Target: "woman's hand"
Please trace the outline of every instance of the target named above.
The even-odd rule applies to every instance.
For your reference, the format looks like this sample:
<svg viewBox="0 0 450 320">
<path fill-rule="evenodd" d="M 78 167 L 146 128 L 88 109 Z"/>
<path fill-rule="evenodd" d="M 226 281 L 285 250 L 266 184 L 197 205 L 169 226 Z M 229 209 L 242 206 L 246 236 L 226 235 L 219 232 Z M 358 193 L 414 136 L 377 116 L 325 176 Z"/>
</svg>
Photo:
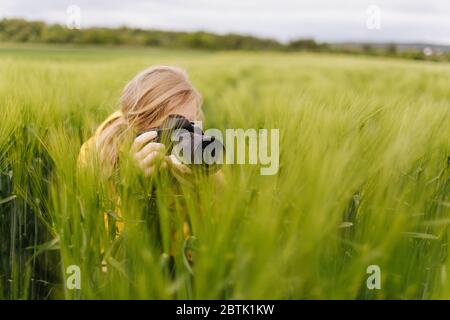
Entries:
<svg viewBox="0 0 450 320">
<path fill-rule="evenodd" d="M 166 156 L 166 150 L 164 144 L 152 142 L 157 136 L 157 131 L 149 131 L 138 136 L 135 140 L 132 146 L 131 151 L 135 160 L 137 161 L 138 165 L 142 170 L 145 176 L 150 176 L 159 169 L 169 169 L 172 174 L 179 180 L 183 180 L 192 174 L 191 169 L 179 161 L 174 155 Z"/>
<path fill-rule="evenodd" d="M 180 160 L 173 155 L 171 155 L 166 157 L 166 162 L 171 173 L 179 182 L 189 182 L 188 179 L 190 177 L 194 174 L 193 173 L 191 169 L 180 161 Z"/>
<path fill-rule="evenodd" d="M 137 161 L 138 165 L 142 170 L 145 176 L 150 176 L 159 168 L 164 168 L 168 166 L 165 160 L 165 148 L 164 144 L 152 142 L 157 136 L 157 131 L 150 131 L 142 134 L 137 137 L 134 142 L 131 148 L 131 151 L 135 160 Z"/>
</svg>

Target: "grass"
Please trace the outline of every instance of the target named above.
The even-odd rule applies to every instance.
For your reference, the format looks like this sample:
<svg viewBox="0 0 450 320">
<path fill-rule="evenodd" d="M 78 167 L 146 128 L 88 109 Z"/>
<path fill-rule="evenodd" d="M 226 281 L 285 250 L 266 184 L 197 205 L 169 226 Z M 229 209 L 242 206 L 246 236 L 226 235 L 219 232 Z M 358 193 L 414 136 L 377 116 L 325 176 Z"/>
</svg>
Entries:
<svg viewBox="0 0 450 320">
<path fill-rule="evenodd" d="M 105 49 L 62 47 L 1 45 L 0 57 L 0 297 L 6 299 L 217 299 L 450 299 L 448 246 L 450 215 L 450 65 L 385 59 L 319 54 L 189 52 L 140 49 Z M 276 176 L 260 176 L 258 165 L 231 165 L 224 168 L 225 182 L 219 189 L 208 178 L 196 177 L 193 186 L 168 186 L 172 182 L 163 174 L 149 181 L 135 174 L 132 166 L 124 165 L 115 183 L 116 193 L 110 191 L 111 183 L 100 176 L 95 165 L 82 171 L 76 171 L 76 160 L 81 143 L 90 136 L 101 121 L 117 107 L 117 100 L 125 83 L 141 69 L 152 64 L 173 64 L 186 68 L 192 80 L 204 96 L 205 126 L 220 128 L 280 128 L 280 170 Z M 183 239 L 178 235 L 187 214 L 196 239 L 195 262 L 191 273 L 183 261 Z M 68 266 L 74 264 L 81 267 L 81 290 L 70 290 L 65 286 Z M 122 212 L 125 228 L 117 238 L 103 224 L 103 212 L 107 212 L 113 221 Z M 381 290 L 368 290 L 366 284 L 368 265 L 378 265 L 381 270 Z M 173 252 L 176 273 L 168 272 L 165 258 Z M 102 272 L 102 260 L 107 266 L 107 272 Z"/>
</svg>

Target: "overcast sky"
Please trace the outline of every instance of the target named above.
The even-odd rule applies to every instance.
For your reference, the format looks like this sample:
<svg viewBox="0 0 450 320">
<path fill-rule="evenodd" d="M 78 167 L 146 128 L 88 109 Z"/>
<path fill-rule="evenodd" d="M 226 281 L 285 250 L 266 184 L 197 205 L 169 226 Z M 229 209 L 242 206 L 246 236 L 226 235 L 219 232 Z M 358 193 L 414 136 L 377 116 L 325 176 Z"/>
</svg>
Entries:
<svg viewBox="0 0 450 320">
<path fill-rule="evenodd" d="M 426 42 L 442 44 L 450 44 L 450 0 L 261 0 L 95 0 L 0 0 L 0 17 L 21 17 L 65 24 L 68 18 L 67 9 L 68 5 L 77 5 L 81 10 L 80 20 L 81 27 L 96 26 L 117 26 L 126 25 L 136 27 L 170 30 L 205 30 L 220 33 L 233 32 L 275 38 L 282 41 L 308 37 L 321 41 Z M 379 10 L 378 17 L 376 10 L 367 8 L 375 5 Z"/>
</svg>

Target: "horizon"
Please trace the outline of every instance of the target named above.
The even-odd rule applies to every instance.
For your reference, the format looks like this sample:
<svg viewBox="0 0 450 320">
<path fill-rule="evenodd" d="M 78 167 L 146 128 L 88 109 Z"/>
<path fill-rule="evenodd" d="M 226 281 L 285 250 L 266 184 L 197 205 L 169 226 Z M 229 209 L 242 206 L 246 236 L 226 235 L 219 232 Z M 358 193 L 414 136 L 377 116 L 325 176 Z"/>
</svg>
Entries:
<svg viewBox="0 0 450 320">
<path fill-rule="evenodd" d="M 450 4 L 442 0 L 432 0 L 425 3 L 419 0 L 408 1 L 400 0 L 390 2 L 386 0 L 369 1 L 363 0 L 349 0 L 342 4 L 326 0 L 319 0 L 312 4 L 304 1 L 298 2 L 287 0 L 281 4 L 273 0 L 230 2 L 195 0 L 184 2 L 178 0 L 154 1 L 132 0 L 125 3 L 115 0 L 107 2 L 90 3 L 86 0 L 75 1 L 63 0 L 58 2 L 47 0 L 36 3 L 30 0 L 3 0 L 0 9 L 0 18 L 21 18 L 34 21 L 41 21 L 51 24 L 65 24 L 78 13 L 69 10 L 70 5 L 79 9 L 78 17 L 80 28 L 99 27 L 114 28 L 123 27 L 179 32 L 208 32 L 221 35 L 231 33 L 273 39 L 283 43 L 298 39 L 313 39 L 318 42 L 335 43 L 411 44 L 450 45 Z M 109 6 L 105 11 L 104 6 Z"/>
<path fill-rule="evenodd" d="M 270 37 L 252 34 L 235 32 L 225 32 L 223 33 L 200 29 L 196 30 L 183 30 L 169 29 L 155 28 L 135 27 L 127 25 L 108 26 L 100 25 L 92 25 L 90 26 L 85 26 L 80 28 L 80 30 L 85 30 L 91 28 L 103 28 L 113 30 L 117 30 L 121 28 L 125 28 L 148 31 L 155 31 L 173 33 L 193 33 L 202 32 L 220 36 L 233 35 L 246 37 L 247 36 L 256 38 L 262 40 L 273 40 L 278 42 L 283 45 L 287 45 L 290 41 L 305 40 L 312 40 L 318 43 L 333 45 L 363 45 L 365 44 L 377 46 L 389 45 L 406 46 L 413 46 L 417 45 L 421 46 L 444 47 L 450 48 L 450 43 L 438 43 L 419 41 L 404 42 L 396 41 L 398 42 L 386 41 L 372 41 L 372 42 L 361 40 L 349 40 L 327 41 L 320 41 L 314 38 L 309 38 L 303 37 L 290 39 L 289 41 L 282 41 L 273 37 Z M 29 22 L 42 22 L 48 25 L 65 25 L 57 22 L 48 22 L 44 20 L 30 20 L 23 17 L 16 16 L 18 17 L 10 16 L 12 17 L 0 17 L 0 21 L 4 19 L 19 19 Z"/>
</svg>

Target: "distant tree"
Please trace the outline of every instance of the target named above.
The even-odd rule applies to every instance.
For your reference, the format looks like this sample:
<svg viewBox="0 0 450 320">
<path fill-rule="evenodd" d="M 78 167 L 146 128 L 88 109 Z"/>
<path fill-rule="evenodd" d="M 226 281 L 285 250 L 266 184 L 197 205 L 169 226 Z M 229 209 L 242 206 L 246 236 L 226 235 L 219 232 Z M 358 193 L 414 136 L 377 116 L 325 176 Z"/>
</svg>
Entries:
<svg viewBox="0 0 450 320">
<path fill-rule="evenodd" d="M 310 39 L 300 39 L 289 42 L 288 47 L 289 49 L 296 50 L 297 50 L 319 51 L 321 49 L 321 45 L 315 42 L 314 40 Z"/>
<path fill-rule="evenodd" d="M 366 54 L 375 54 L 376 52 L 375 48 L 372 45 L 368 44 L 363 44 L 362 47 L 362 52 Z"/>
<path fill-rule="evenodd" d="M 41 37 L 41 42 L 54 43 L 69 43 L 71 38 L 69 30 L 65 28 L 60 25 L 49 25 L 51 26 L 46 26 L 43 30 Z"/>
<path fill-rule="evenodd" d="M 394 56 L 397 55 L 398 50 L 396 45 L 392 43 L 393 44 L 389 44 L 386 49 L 387 54 L 390 55 Z"/>
</svg>

